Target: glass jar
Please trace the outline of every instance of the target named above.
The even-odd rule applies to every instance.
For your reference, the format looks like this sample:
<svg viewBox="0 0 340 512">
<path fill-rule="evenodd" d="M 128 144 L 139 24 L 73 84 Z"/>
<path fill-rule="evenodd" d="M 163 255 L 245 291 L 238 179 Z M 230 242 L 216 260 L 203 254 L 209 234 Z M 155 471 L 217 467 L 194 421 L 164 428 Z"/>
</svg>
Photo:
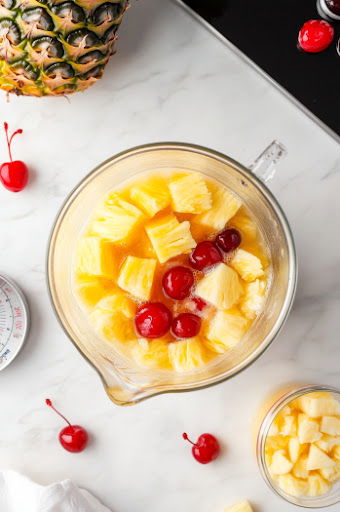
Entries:
<svg viewBox="0 0 340 512">
<path fill-rule="evenodd" d="M 318 509 L 340 503 L 340 482 L 335 482 L 328 493 L 323 495 L 313 497 L 305 496 L 293 496 L 286 493 L 271 476 L 269 470 L 265 455 L 265 448 L 271 425 L 279 413 L 294 400 L 312 392 L 326 392 L 330 393 L 340 402 L 340 390 L 330 387 L 318 385 L 303 385 L 305 386 L 290 385 L 273 394 L 266 402 L 262 408 L 257 421 L 258 425 L 256 443 L 256 454 L 259 467 L 264 480 L 271 489 L 273 491 L 287 501 L 291 503 L 302 507 Z"/>
</svg>

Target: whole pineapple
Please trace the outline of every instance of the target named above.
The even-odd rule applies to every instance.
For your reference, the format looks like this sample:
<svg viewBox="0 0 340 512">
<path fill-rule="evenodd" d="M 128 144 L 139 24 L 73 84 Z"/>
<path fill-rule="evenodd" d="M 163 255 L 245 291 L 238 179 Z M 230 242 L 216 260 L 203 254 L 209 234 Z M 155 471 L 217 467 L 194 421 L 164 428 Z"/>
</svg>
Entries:
<svg viewBox="0 0 340 512">
<path fill-rule="evenodd" d="M 105 65 L 112 54 L 117 32 L 129 0 L 115 0 L 108 2 L 97 0 L 0 0 L 0 89 L 20 95 L 42 96 L 47 95 L 63 95 L 83 90 L 90 86 L 101 78 Z"/>
</svg>

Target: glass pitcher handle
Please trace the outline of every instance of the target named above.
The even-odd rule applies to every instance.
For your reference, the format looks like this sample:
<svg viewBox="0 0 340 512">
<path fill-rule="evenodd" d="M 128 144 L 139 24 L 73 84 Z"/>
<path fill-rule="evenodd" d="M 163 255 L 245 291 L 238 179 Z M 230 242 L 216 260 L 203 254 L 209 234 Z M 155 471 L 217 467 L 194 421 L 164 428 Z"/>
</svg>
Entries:
<svg viewBox="0 0 340 512">
<path fill-rule="evenodd" d="M 255 160 L 252 164 L 248 166 L 251 171 L 263 181 L 267 182 L 273 178 L 275 174 L 276 170 L 276 164 L 288 153 L 284 145 L 278 141 L 274 140 Z"/>
</svg>

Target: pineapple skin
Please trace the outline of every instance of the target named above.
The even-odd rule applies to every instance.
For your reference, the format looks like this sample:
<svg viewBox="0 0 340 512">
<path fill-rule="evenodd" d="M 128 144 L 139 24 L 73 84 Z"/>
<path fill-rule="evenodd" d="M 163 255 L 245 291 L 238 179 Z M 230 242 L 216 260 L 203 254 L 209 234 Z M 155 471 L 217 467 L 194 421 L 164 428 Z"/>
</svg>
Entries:
<svg viewBox="0 0 340 512">
<path fill-rule="evenodd" d="M 60 2 L 39 0 L 1 0 L 0 5 L 0 89 L 19 95 L 28 95 L 38 97 L 64 95 L 85 90 L 102 77 L 105 66 L 114 51 L 114 45 L 117 38 L 116 34 L 128 5 L 128 0 L 120 0 L 108 3 L 97 0 L 87 0 Z"/>
</svg>

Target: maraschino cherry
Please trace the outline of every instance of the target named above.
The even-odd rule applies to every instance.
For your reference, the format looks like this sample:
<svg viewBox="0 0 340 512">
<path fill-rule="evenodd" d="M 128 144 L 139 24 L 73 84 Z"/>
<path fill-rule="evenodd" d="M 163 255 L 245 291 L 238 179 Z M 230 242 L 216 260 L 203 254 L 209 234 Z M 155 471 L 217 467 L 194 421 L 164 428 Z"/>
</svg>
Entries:
<svg viewBox="0 0 340 512">
<path fill-rule="evenodd" d="M 175 317 L 171 327 L 173 335 L 178 338 L 183 339 L 190 338 L 195 336 L 199 333 L 201 325 L 201 318 L 193 313 L 182 313 Z"/>
<path fill-rule="evenodd" d="M 70 452 L 77 453 L 82 451 L 85 449 L 88 442 L 88 433 L 82 426 L 78 425 L 72 425 L 53 405 L 50 399 L 46 399 L 45 401 L 48 406 L 52 408 L 55 412 L 65 420 L 68 426 L 62 429 L 59 434 L 59 440 L 64 449 Z"/>
<path fill-rule="evenodd" d="M 193 445 L 192 449 L 192 453 L 195 459 L 202 464 L 206 464 L 211 462 L 217 458 L 220 452 L 220 446 L 218 440 L 212 435 L 208 433 L 202 434 L 198 439 L 196 443 L 194 443 L 191 441 L 186 433 L 183 433 L 183 438 L 188 441 Z"/>
<path fill-rule="evenodd" d="M 237 249 L 241 243 L 241 236 L 238 230 L 234 228 L 228 228 L 223 231 L 217 235 L 216 239 L 216 243 L 220 249 L 227 253 L 233 251 Z"/>
<path fill-rule="evenodd" d="M 170 298 L 178 300 L 182 300 L 190 295 L 191 289 L 194 283 L 194 278 L 193 273 L 191 269 L 183 266 L 176 266 L 169 270 L 164 274 L 162 282 L 164 291 Z"/>
<path fill-rule="evenodd" d="M 137 332 L 142 336 L 146 338 L 159 338 L 166 334 L 170 328 L 172 319 L 172 315 L 169 309 L 164 304 L 157 302 L 152 303 L 150 302 L 139 307 L 135 317 L 135 324 Z"/>
<path fill-rule="evenodd" d="M 4 127 L 6 135 L 8 149 L 10 160 L 10 162 L 3 163 L 0 168 L 0 179 L 5 188 L 13 192 L 18 192 L 24 189 L 27 184 L 29 172 L 27 167 L 25 163 L 19 160 L 13 161 L 12 157 L 11 146 L 14 137 L 18 134 L 22 134 L 23 130 L 20 129 L 15 131 L 10 137 L 8 131 L 8 124 L 4 122 Z"/>
<path fill-rule="evenodd" d="M 189 258 L 190 263 L 192 267 L 198 270 L 202 270 L 222 261 L 222 255 L 220 251 L 214 242 L 208 241 L 201 241 L 196 247 L 191 254 Z"/>
<path fill-rule="evenodd" d="M 302 27 L 299 32 L 298 38 L 298 42 L 301 49 L 307 52 L 312 53 L 317 53 L 322 51 L 326 49 L 332 42 L 334 38 L 334 28 L 328 22 L 324 20 L 314 19 L 306 22 Z"/>
</svg>

